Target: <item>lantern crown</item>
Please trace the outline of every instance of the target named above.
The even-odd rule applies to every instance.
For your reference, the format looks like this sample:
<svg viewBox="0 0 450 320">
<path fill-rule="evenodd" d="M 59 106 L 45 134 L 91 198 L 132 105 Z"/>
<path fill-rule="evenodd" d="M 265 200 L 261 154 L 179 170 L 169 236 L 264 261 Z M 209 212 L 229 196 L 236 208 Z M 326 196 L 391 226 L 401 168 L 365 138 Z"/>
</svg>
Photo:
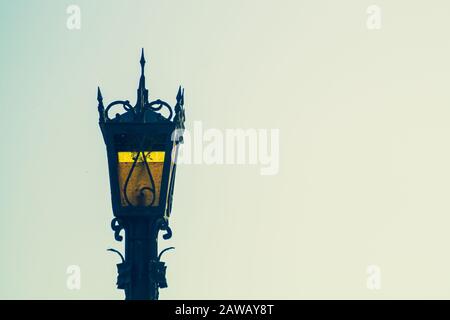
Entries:
<svg viewBox="0 0 450 320">
<path fill-rule="evenodd" d="M 144 50 L 142 48 L 140 60 L 141 73 L 138 86 L 136 104 L 131 105 L 129 100 L 117 100 L 110 103 L 105 108 L 103 104 L 103 98 L 99 87 L 97 94 L 99 118 L 99 123 L 174 123 L 176 128 L 184 129 L 184 90 L 180 85 L 176 98 L 176 104 L 174 108 L 168 103 L 160 99 L 149 101 L 149 92 L 146 87 L 145 78 L 145 66 L 146 62 L 144 54 Z M 121 113 L 116 113 L 111 118 L 112 108 L 120 105 L 125 112 Z"/>
</svg>

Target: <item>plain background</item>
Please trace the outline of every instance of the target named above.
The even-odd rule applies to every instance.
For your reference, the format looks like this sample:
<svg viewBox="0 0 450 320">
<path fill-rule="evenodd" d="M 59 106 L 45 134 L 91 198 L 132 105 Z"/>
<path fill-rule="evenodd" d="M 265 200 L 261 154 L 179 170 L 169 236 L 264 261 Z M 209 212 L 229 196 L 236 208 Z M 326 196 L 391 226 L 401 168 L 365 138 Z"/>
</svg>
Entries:
<svg viewBox="0 0 450 320">
<path fill-rule="evenodd" d="M 134 102 L 138 80 L 140 47 L 146 48 L 147 82 L 151 98 L 161 98 L 173 103 L 179 83 L 186 87 L 187 128 L 191 128 L 194 121 L 202 121 L 204 128 L 280 129 L 280 174 L 262 177 L 255 165 L 185 165 L 178 168 L 172 220 L 173 238 L 160 246 L 174 245 L 177 250 L 166 254 L 169 288 L 161 291 L 161 299 L 280 298 L 293 299 L 316 298 L 450 298 L 450 215 L 450 82 L 449 1 L 417 1 L 311 0 L 307 1 L 217 0 L 105 1 L 0 0 L 0 148 L 0 299 L 123 299 L 123 292 L 115 289 L 117 256 L 105 251 L 110 247 L 120 248 L 109 226 L 112 217 L 105 147 L 98 127 L 96 89 L 100 85 L 106 102 L 124 98 Z M 373 264 L 381 267 L 382 289 L 368 291 L 366 267 Z M 367 8 L 375 3 L 382 9 L 382 29 L 367 30 Z M 81 7 L 81 30 L 67 30 L 67 8 L 71 3 Z M 66 267 L 77 264 L 81 269 L 81 290 L 68 290 Z"/>
</svg>

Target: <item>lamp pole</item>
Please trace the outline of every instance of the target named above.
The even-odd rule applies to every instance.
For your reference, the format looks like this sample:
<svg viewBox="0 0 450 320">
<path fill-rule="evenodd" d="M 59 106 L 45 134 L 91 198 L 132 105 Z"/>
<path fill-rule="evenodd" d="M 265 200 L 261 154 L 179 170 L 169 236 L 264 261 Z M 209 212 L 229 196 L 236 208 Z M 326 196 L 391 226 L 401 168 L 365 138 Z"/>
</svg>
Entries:
<svg viewBox="0 0 450 320">
<path fill-rule="evenodd" d="M 155 232 L 156 219 L 140 218 L 129 220 L 125 228 L 126 237 L 125 242 L 125 260 L 130 262 L 130 274 L 131 276 L 126 299 L 137 300 L 145 299 L 158 300 L 158 284 L 151 273 L 153 265 L 157 260 L 158 250 L 157 241 L 158 231 Z"/>
<path fill-rule="evenodd" d="M 168 240 L 171 236 L 171 228 L 161 219 L 156 220 L 152 218 L 136 218 L 128 219 L 123 225 L 117 226 L 118 221 L 115 217 L 112 222 L 112 227 L 115 232 L 116 240 L 121 241 L 122 237 L 119 234 L 122 227 L 125 231 L 125 258 L 117 251 L 113 249 L 108 249 L 117 253 L 122 257 L 122 262 L 117 265 L 118 273 L 117 288 L 125 290 L 126 300 L 158 300 L 159 296 L 159 288 L 167 288 L 165 263 L 160 260 L 163 253 L 168 250 L 173 249 L 173 247 L 166 248 L 158 256 L 158 236 L 159 230 L 165 230 L 168 232 L 162 237 Z"/>
<path fill-rule="evenodd" d="M 159 288 L 167 288 L 165 263 L 160 260 L 163 253 L 173 247 L 167 248 L 158 254 L 158 239 L 159 231 L 166 231 L 162 238 L 168 240 L 172 234 L 169 224 L 169 217 L 171 213 L 178 147 L 183 142 L 184 120 L 184 90 L 179 88 L 176 98 L 176 104 L 173 109 L 166 101 L 158 100 L 148 102 L 148 91 L 145 86 L 144 68 L 145 64 L 143 49 L 140 62 L 141 70 L 136 105 L 132 107 L 127 99 L 112 102 L 105 109 L 100 89 L 97 94 L 100 127 L 102 131 L 107 149 L 113 211 L 115 216 L 111 223 L 115 239 L 122 242 L 121 230 L 125 232 L 125 257 L 116 249 L 107 249 L 119 254 L 122 261 L 118 265 L 117 288 L 125 290 L 126 300 L 157 300 L 159 296 Z M 109 110 L 116 105 L 122 105 L 126 112 L 111 119 L 108 115 Z M 170 115 L 164 116 L 160 112 L 164 107 Z"/>
</svg>

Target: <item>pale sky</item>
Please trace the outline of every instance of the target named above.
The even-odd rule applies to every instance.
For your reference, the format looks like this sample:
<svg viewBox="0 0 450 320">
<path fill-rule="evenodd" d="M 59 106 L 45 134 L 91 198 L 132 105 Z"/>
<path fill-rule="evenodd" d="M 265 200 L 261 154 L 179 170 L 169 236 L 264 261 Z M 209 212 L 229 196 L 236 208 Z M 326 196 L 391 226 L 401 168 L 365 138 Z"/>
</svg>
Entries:
<svg viewBox="0 0 450 320">
<path fill-rule="evenodd" d="M 193 129 L 194 121 L 201 121 L 204 129 L 230 129 L 279 130 L 279 174 L 262 176 L 258 165 L 179 165 L 177 176 L 171 224 L 174 238 L 160 241 L 161 248 L 175 245 L 176 249 L 165 255 L 169 288 L 160 291 L 160 299 L 273 299 L 350 298 L 367 299 L 390 298 L 450 298 L 449 218 L 450 170 L 450 82 L 449 1 L 425 1 L 299 0 L 157 1 L 97 1 L 0 0 L 0 101 L 1 115 L 0 206 L 0 299 L 123 299 L 123 292 L 115 289 L 117 256 L 105 250 L 123 246 L 115 241 L 110 225 L 112 214 L 105 147 L 98 127 L 96 91 L 100 84 L 105 102 L 127 98 L 134 104 L 138 82 L 140 48 L 145 47 L 147 83 L 152 99 L 161 98 L 173 104 L 179 84 L 185 86 L 186 128 Z M 66 269 L 73 264 L 81 268 L 81 290 L 68 290 Z M 67 6 L 78 5 L 81 13 L 80 30 L 67 29 Z M 371 291 L 367 286 L 367 267 L 376 266 L 381 274 L 381 289 Z M 381 8 L 380 29 L 369 29 L 367 8 L 373 4 Z"/>
</svg>

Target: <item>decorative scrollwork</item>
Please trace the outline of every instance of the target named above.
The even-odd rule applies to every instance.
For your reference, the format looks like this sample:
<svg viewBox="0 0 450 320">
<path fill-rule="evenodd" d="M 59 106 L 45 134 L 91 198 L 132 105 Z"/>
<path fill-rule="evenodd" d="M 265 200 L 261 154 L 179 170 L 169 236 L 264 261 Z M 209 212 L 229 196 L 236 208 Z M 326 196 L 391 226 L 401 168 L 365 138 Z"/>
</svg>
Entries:
<svg viewBox="0 0 450 320">
<path fill-rule="evenodd" d="M 172 231 L 168 224 L 168 222 L 167 220 L 163 218 L 160 218 L 156 221 L 155 226 L 155 230 L 156 236 L 159 232 L 159 230 L 162 230 L 167 232 L 163 235 L 163 239 L 166 240 L 170 239 L 172 236 Z"/>
<path fill-rule="evenodd" d="M 159 253 L 158 257 L 158 261 L 161 261 L 161 258 L 164 253 L 170 250 L 174 250 L 176 248 L 174 247 L 170 247 L 166 248 Z"/>
<path fill-rule="evenodd" d="M 171 120 L 173 115 L 173 111 L 171 106 L 166 102 L 162 100 L 158 99 L 156 100 L 151 102 L 144 105 L 144 113 L 148 110 L 153 111 L 155 112 L 161 110 L 164 106 L 169 112 L 169 116 L 165 118 L 168 120 Z M 153 107 L 156 105 L 158 105 L 157 107 Z"/>
<path fill-rule="evenodd" d="M 123 194 L 125 200 L 129 206 L 136 207 L 129 199 L 127 192 L 129 182 L 134 171 L 137 163 L 141 154 L 142 154 L 143 161 L 150 181 L 150 187 L 143 187 L 138 191 L 142 199 L 146 198 L 145 197 L 145 191 L 149 191 L 152 196 L 149 206 L 153 206 L 155 202 L 156 198 L 156 192 L 155 183 L 149 166 L 147 160 L 147 155 L 142 151 L 136 153 L 132 166 L 127 176 L 123 189 Z"/>
<path fill-rule="evenodd" d="M 114 232 L 114 236 L 116 241 L 120 241 L 119 242 L 123 240 L 123 236 L 120 235 L 121 230 L 125 229 L 124 228 L 123 221 L 117 218 L 113 218 L 111 222 L 111 228 Z"/>
<path fill-rule="evenodd" d="M 122 105 L 125 111 L 135 113 L 135 110 L 128 100 L 122 101 L 123 100 L 118 100 L 113 102 L 112 102 L 106 107 L 105 112 L 106 119 L 109 121 L 113 121 L 114 120 L 109 117 L 109 111 L 113 106 L 118 105 Z"/>
<path fill-rule="evenodd" d="M 110 251 L 118 254 L 121 259 L 122 263 L 126 262 L 125 261 L 124 257 L 121 252 L 115 249 L 111 248 L 110 248 L 106 250 L 109 251 Z"/>
<path fill-rule="evenodd" d="M 98 102 L 99 122 L 116 122 L 133 123 L 169 121 L 173 121 L 178 129 L 184 129 L 184 123 L 185 119 L 184 112 L 184 89 L 179 88 L 177 96 L 176 106 L 174 108 L 168 103 L 160 99 L 149 102 L 148 97 L 148 91 L 145 85 L 145 77 L 144 73 L 145 59 L 142 52 L 140 63 L 141 65 L 141 75 L 137 92 L 136 106 L 132 106 L 128 100 L 118 100 L 110 103 L 105 109 L 103 105 L 103 99 L 99 88 L 97 98 Z M 109 115 L 110 108 L 120 104 L 126 112 L 121 114 L 116 113 L 112 119 Z M 150 111 L 158 115 L 155 117 L 146 117 L 146 112 Z M 168 115 L 160 112 L 164 108 L 168 111 Z M 182 142 L 182 134 L 179 140 L 176 142 Z"/>
</svg>

